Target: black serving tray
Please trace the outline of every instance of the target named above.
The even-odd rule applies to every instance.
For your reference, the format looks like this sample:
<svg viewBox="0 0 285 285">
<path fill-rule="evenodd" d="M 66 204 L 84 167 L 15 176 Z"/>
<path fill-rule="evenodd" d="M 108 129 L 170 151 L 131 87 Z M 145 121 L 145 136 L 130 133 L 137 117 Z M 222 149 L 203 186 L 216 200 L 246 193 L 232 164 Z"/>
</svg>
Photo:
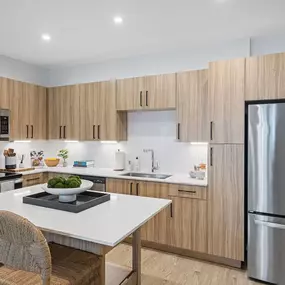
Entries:
<svg viewBox="0 0 285 285">
<path fill-rule="evenodd" d="M 57 195 L 53 195 L 46 192 L 42 192 L 28 196 L 23 197 L 23 203 L 38 206 L 59 210 L 75 213 L 78 213 L 108 201 L 110 200 L 110 194 L 94 192 L 91 191 L 87 191 L 77 195 L 77 200 L 73 202 L 69 203 L 65 203 L 59 202 Z"/>
</svg>

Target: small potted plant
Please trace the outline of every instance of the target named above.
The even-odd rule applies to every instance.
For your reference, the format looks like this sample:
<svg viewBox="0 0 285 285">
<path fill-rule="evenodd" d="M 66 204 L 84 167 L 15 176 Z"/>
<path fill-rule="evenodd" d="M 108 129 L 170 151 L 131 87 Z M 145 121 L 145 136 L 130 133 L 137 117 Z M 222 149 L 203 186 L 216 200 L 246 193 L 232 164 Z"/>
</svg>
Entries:
<svg viewBox="0 0 285 285">
<path fill-rule="evenodd" d="M 67 161 L 68 155 L 68 150 L 66 149 L 61 149 L 63 150 L 59 150 L 58 157 L 61 157 L 63 160 L 63 167 L 67 167 L 67 164 L 68 166 L 66 159 Z"/>
</svg>

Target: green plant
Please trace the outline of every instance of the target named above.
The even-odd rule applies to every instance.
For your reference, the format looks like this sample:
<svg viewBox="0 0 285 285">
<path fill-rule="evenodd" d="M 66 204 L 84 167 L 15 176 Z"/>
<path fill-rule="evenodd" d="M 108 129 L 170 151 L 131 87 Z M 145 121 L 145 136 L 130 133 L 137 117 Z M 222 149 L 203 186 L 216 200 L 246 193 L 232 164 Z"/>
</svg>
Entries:
<svg viewBox="0 0 285 285">
<path fill-rule="evenodd" d="M 67 149 L 62 149 L 61 151 L 60 149 L 57 156 L 63 158 L 64 162 L 65 162 L 68 157 L 68 153 L 69 153 Z"/>
</svg>

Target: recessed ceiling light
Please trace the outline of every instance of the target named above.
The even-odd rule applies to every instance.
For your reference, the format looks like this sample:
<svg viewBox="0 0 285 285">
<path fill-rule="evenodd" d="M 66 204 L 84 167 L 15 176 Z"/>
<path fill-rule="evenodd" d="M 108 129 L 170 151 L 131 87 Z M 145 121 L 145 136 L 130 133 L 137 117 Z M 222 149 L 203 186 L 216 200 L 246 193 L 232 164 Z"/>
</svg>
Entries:
<svg viewBox="0 0 285 285">
<path fill-rule="evenodd" d="M 123 22 L 123 18 L 119 16 L 115 16 L 117 17 L 114 17 L 114 23 L 117 24 L 121 24 Z"/>
<path fill-rule="evenodd" d="M 42 36 L 41 36 L 43 40 L 48 42 L 49 41 L 51 40 L 51 36 L 48 34 L 42 34 Z"/>
</svg>

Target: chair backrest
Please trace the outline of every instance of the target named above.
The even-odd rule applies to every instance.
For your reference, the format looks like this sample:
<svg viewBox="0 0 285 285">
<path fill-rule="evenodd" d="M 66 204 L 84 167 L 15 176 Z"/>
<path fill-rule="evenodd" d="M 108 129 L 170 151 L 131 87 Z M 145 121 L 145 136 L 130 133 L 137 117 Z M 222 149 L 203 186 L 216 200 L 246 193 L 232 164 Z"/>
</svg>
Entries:
<svg viewBox="0 0 285 285">
<path fill-rule="evenodd" d="M 0 263 L 13 268 L 40 274 L 42 278 L 43 284 L 48 285 L 50 284 L 51 272 L 51 256 L 49 248 L 45 238 L 39 229 L 28 220 L 16 214 L 6 211 L 0 211 Z"/>
</svg>

